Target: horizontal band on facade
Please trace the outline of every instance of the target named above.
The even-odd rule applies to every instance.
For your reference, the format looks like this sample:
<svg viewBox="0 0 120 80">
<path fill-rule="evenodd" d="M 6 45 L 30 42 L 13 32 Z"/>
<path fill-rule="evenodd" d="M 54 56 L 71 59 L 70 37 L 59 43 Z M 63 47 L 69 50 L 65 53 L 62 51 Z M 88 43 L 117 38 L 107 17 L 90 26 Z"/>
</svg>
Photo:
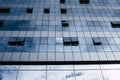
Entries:
<svg viewBox="0 0 120 80">
<path fill-rule="evenodd" d="M 107 61 L 0 61 L 0 65 L 90 65 L 93 64 L 91 65 L 102 64 L 120 64 L 120 60 L 113 60 L 109 61 L 105 60 Z"/>
</svg>

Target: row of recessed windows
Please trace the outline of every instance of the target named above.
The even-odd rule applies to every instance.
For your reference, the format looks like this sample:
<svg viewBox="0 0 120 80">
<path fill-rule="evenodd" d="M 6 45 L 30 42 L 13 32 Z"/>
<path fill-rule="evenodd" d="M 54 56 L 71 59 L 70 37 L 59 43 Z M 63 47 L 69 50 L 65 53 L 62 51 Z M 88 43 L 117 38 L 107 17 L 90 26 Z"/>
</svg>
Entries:
<svg viewBox="0 0 120 80">
<path fill-rule="evenodd" d="M 63 37 L 63 45 L 66 46 L 78 46 L 79 44 L 79 42 L 78 37 Z M 25 37 L 24 39 L 19 41 L 20 40 L 14 41 L 8 41 L 8 45 L 11 46 L 24 46 L 25 44 Z M 94 45 L 101 45 L 102 44 L 100 40 L 100 38 L 92 38 L 93 44 Z"/>
<path fill-rule="evenodd" d="M 10 13 L 10 8 L 0 8 L 0 13 Z M 88 4 L 89 2 L 89 0 L 80 0 L 78 1 L 82 4 Z M 33 8 L 28 8 L 27 7 L 26 12 L 30 14 L 31 13 L 33 12 Z M 67 12 L 66 8 L 61 8 L 61 14 L 66 14 Z M 44 11 L 45 14 L 49 14 L 50 10 L 49 8 L 45 8 Z M 65 3 L 65 0 L 60 0 L 60 3 Z"/>
<path fill-rule="evenodd" d="M 0 13 L 10 13 L 10 8 L 0 8 Z M 33 10 L 33 8 L 27 8 L 26 11 L 28 14 L 32 14 Z M 61 8 L 60 12 L 61 10 L 61 14 L 66 14 L 67 13 L 67 9 L 65 8 Z M 43 14 L 49 14 L 50 12 L 50 8 L 45 8 L 43 12 L 45 13 Z"/>
<path fill-rule="evenodd" d="M 120 22 L 118 21 L 111 21 L 111 24 L 112 28 L 120 28 Z M 69 22 L 65 20 L 62 20 L 61 23 L 62 27 L 68 27 L 69 26 Z M 3 26 L 4 22 L 4 20 L 0 20 L 0 26 Z"/>
<path fill-rule="evenodd" d="M 78 46 L 79 45 L 79 41 L 77 37 L 65 37 L 64 36 L 63 41 L 64 46 Z M 102 44 L 99 38 L 92 38 L 93 44 L 96 45 L 101 45 Z"/>
<path fill-rule="evenodd" d="M 0 8 L 0 13 L 10 13 L 10 8 Z M 27 8 L 26 11 L 29 15 L 30 14 L 33 12 L 33 8 Z M 44 11 L 45 14 L 48 14 L 50 10 L 49 8 L 45 8 Z"/>
<path fill-rule="evenodd" d="M 64 20 L 62 20 L 61 23 L 62 27 L 68 27 L 69 25 L 68 21 Z M 4 22 L 4 20 L 0 20 L 0 26 L 3 26 Z"/>
</svg>

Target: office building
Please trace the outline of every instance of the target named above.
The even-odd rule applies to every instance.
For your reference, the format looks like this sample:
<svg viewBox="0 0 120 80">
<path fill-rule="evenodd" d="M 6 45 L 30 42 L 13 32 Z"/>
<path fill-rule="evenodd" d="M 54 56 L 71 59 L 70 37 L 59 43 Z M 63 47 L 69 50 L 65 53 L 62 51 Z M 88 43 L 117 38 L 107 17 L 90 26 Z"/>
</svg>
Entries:
<svg viewBox="0 0 120 80">
<path fill-rule="evenodd" d="M 120 57 L 120 1 L 118 0 L 0 0 L 0 65 L 0 80 L 27 80 L 25 79 L 34 80 L 42 79 L 45 80 L 56 80 L 54 79 L 63 80 L 120 80 L 118 76 L 120 68 L 119 69 Z"/>
</svg>

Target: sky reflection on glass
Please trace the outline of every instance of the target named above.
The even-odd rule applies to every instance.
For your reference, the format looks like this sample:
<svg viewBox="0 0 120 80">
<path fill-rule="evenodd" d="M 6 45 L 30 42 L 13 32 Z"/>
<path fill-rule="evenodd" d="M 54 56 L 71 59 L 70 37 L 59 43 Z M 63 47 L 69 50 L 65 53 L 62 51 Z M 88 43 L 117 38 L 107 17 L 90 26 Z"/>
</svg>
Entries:
<svg viewBox="0 0 120 80">
<path fill-rule="evenodd" d="M 0 68 L 0 80 L 27 80 L 25 79 L 34 80 L 40 80 L 38 79 L 47 80 L 57 80 L 55 79 L 62 80 L 85 80 L 83 79 L 88 80 L 119 80 L 120 78 L 118 77 L 120 73 L 120 67 L 119 67 L 120 65 L 74 65 L 74 68 L 73 65 L 52 65 L 42 66 L 38 65 L 40 66 L 28 65 L 30 66 L 21 65 L 19 69 L 18 70 L 17 66 L 0 66 L 1 70 Z"/>
</svg>

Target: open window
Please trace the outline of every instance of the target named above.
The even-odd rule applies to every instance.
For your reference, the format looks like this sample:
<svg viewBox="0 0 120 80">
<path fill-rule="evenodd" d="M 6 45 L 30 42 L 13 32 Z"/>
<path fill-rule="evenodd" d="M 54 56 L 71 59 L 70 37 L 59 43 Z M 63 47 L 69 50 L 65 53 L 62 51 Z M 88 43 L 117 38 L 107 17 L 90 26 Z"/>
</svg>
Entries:
<svg viewBox="0 0 120 80">
<path fill-rule="evenodd" d="M 50 13 L 50 9 L 49 8 L 45 8 L 44 10 L 44 14 L 49 14 Z"/>
<path fill-rule="evenodd" d="M 60 3 L 63 4 L 65 3 L 65 0 L 60 0 Z"/>
<path fill-rule="evenodd" d="M 67 46 L 71 45 L 71 38 L 69 37 L 64 37 L 63 39 L 63 43 L 65 46 L 69 45 Z"/>
<path fill-rule="evenodd" d="M 10 13 L 10 8 L 0 8 L 0 13 Z"/>
<path fill-rule="evenodd" d="M 97 38 L 92 38 L 94 46 L 95 45 L 101 45 L 102 43 L 100 40 L 100 38 L 95 37 Z"/>
<path fill-rule="evenodd" d="M 33 12 L 33 8 L 27 8 L 26 11 L 29 15 L 30 14 Z"/>
<path fill-rule="evenodd" d="M 74 46 L 78 46 L 79 42 L 78 38 L 76 37 L 72 37 L 71 40 L 71 45 Z"/>
<path fill-rule="evenodd" d="M 82 4 L 89 4 L 89 0 L 79 0 L 79 3 Z"/>
<path fill-rule="evenodd" d="M 78 46 L 79 45 L 79 41 L 77 37 L 63 37 L 63 42 L 64 46 Z"/>
<path fill-rule="evenodd" d="M 8 41 L 8 45 L 11 46 L 24 46 L 25 44 L 25 39 L 22 41 Z"/>
<path fill-rule="evenodd" d="M 3 26 L 4 20 L 0 20 L 0 26 Z"/>
<path fill-rule="evenodd" d="M 115 21 L 111 22 L 112 29 L 113 28 L 120 28 L 120 22 L 118 21 Z"/>
<path fill-rule="evenodd" d="M 68 27 L 69 25 L 67 21 L 63 20 L 61 22 L 62 27 Z"/>
<path fill-rule="evenodd" d="M 61 8 L 61 14 L 66 14 L 67 12 L 66 8 Z"/>
</svg>

